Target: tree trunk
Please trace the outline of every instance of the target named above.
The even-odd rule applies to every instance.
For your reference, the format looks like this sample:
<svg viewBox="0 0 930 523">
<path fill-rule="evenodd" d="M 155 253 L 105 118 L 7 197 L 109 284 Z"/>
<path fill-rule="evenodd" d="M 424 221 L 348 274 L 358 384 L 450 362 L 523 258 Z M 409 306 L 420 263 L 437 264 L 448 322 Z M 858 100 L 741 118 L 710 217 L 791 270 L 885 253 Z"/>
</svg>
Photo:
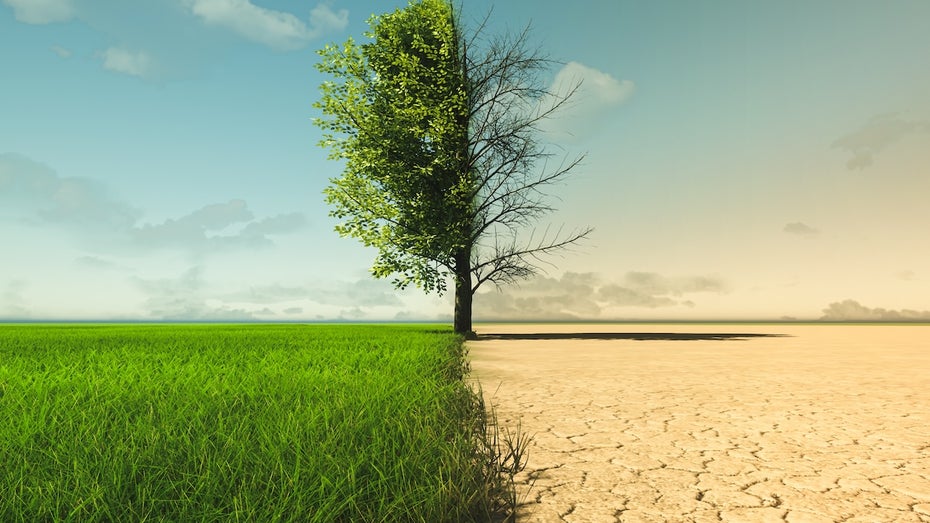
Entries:
<svg viewBox="0 0 930 523">
<path fill-rule="evenodd" d="M 472 340 L 476 335 L 472 329 L 472 300 L 473 296 L 472 287 L 470 250 L 463 249 L 455 254 L 455 295 L 454 318 L 454 331 Z"/>
</svg>

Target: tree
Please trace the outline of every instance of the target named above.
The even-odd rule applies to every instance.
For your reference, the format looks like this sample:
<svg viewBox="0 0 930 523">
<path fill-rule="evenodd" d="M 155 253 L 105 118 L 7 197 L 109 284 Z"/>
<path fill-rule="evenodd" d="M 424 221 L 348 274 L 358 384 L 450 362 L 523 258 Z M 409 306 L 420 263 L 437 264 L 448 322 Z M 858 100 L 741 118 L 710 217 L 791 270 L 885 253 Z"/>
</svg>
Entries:
<svg viewBox="0 0 930 523">
<path fill-rule="evenodd" d="M 485 283 L 509 284 L 538 272 L 547 255 L 566 248 L 587 236 L 592 229 L 538 234 L 533 229 L 526 240 L 520 234 L 552 209 L 544 189 L 566 177 L 581 162 L 581 156 L 549 167 L 550 154 L 540 140 L 540 124 L 563 107 L 578 87 L 562 94 L 549 91 L 541 76 L 554 63 L 536 50 L 527 50 L 527 30 L 513 37 L 483 38 L 484 22 L 466 39 L 450 0 L 412 0 L 405 9 L 369 18 L 368 43 L 358 44 L 351 38 L 343 44 L 323 47 L 317 69 L 335 78 L 321 84 L 321 98 L 315 105 L 325 116 L 314 121 L 323 131 L 322 146 L 330 149 L 329 159 L 344 161 L 344 171 L 325 191 L 326 200 L 333 208 L 330 215 L 342 221 L 335 229 L 379 250 L 371 270 L 375 277 L 395 276 L 394 284 L 401 289 L 412 283 L 428 292 L 445 293 L 450 277 L 455 287 L 454 331 L 471 335 L 473 294 Z"/>
</svg>

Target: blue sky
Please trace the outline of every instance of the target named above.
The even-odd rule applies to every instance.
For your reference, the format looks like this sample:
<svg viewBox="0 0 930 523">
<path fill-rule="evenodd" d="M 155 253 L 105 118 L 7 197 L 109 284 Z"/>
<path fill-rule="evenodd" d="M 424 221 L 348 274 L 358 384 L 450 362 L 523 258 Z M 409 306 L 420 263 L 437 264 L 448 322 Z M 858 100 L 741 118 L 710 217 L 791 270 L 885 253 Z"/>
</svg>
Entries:
<svg viewBox="0 0 930 523">
<path fill-rule="evenodd" d="M 563 65 L 553 67 L 545 81 L 584 80 L 575 104 L 547 127 L 546 137 L 560 154 L 588 153 L 574 179 L 554 189 L 559 198 L 553 225 L 596 227 L 590 241 L 554 261 L 546 274 L 515 287 L 481 290 L 475 302 L 476 317 L 487 319 L 777 319 L 930 317 L 930 204 L 930 3 L 921 0 L 849 1 L 565 2 L 465 0 L 464 20 L 479 20 L 490 10 L 488 33 L 518 31 L 531 22 L 531 40 Z M 445 319 L 451 317 L 451 296 L 426 296 L 414 289 L 400 292 L 366 274 L 374 253 L 336 235 L 320 191 L 341 169 L 316 145 L 320 132 L 311 123 L 321 77 L 313 67 L 319 47 L 363 34 L 369 14 L 392 10 L 405 2 L 225 0 L 0 0 L 0 319 L 198 320 Z"/>
</svg>

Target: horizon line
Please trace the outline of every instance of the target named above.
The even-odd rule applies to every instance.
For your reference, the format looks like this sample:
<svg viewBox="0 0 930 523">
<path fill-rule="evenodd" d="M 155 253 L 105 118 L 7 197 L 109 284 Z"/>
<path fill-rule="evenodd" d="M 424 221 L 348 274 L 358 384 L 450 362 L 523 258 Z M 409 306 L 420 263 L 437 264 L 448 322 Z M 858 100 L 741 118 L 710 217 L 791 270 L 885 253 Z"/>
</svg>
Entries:
<svg viewBox="0 0 930 523">
<path fill-rule="evenodd" d="M 330 323 L 351 324 L 451 324 L 453 320 L 419 319 L 314 319 L 310 320 L 236 319 L 126 319 L 105 318 L 85 319 L 53 318 L 0 318 L 0 324 L 162 324 L 326 324 Z M 507 319 L 495 320 L 489 319 L 473 320 L 475 325 L 488 324 L 915 324 L 930 325 L 930 319 L 850 319 L 846 320 L 824 319 L 639 319 L 599 320 L 593 319 Z"/>
</svg>

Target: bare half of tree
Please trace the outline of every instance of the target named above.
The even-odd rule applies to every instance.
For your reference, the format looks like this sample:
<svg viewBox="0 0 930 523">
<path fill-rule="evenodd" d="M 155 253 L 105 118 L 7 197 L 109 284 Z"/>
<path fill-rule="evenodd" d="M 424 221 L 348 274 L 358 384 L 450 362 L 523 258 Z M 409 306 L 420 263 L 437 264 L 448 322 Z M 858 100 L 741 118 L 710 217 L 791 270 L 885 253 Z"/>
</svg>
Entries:
<svg viewBox="0 0 930 523">
<path fill-rule="evenodd" d="M 558 64 L 528 44 L 529 28 L 516 35 L 482 40 L 483 22 L 469 40 L 460 43 L 468 102 L 468 159 L 465 168 L 474 180 L 470 268 L 470 293 L 474 294 L 482 284 L 489 282 L 498 286 L 513 283 L 541 271 L 549 256 L 572 246 L 589 236 L 593 229 L 585 228 L 568 231 L 546 227 L 541 233 L 534 228 L 539 219 L 555 210 L 550 192 L 554 185 L 561 183 L 582 163 L 584 155 L 553 162 L 555 155 L 546 148 L 540 123 L 554 117 L 569 104 L 580 86 L 580 81 L 559 92 L 545 82 L 545 73 Z M 465 275 L 456 270 L 457 278 Z"/>
</svg>

